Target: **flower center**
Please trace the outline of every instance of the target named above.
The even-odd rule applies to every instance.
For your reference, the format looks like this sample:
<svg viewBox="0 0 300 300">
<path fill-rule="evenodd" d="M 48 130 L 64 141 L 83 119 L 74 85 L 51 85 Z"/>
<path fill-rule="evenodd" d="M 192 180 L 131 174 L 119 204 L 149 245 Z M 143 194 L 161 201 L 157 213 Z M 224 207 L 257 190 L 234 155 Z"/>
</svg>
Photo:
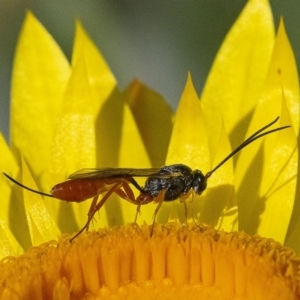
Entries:
<svg viewBox="0 0 300 300">
<path fill-rule="evenodd" d="M 1 299 L 144 299 L 234 299 L 299 299 L 299 271 L 300 261 L 293 251 L 282 246 L 273 240 L 250 236 L 242 232 L 228 233 L 217 231 L 209 227 L 198 227 L 194 225 L 183 225 L 168 224 L 155 226 L 154 235 L 150 237 L 151 226 L 128 225 L 123 227 L 108 229 L 102 229 L 97 232 L 90 232 L 83 234 L 70 243 L 70 236 L 66 235 L 60 238 L 60 242 L 50 242 L 39 247 L 33 247 L 25 254 L 17 258 L 8 257 L 0 263 L 1 285 L 0 291 Z"/>
</svg>

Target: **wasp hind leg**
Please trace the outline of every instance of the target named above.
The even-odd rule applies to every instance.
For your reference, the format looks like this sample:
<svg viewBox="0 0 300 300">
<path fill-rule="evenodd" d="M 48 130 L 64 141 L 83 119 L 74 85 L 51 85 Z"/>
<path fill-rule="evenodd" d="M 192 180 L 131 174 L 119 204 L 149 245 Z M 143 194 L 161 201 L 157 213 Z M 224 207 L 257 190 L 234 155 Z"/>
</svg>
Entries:
<svg viewBox="0 0 300 300">
<path fill-rule="evenodd" d="M 96 206 L 99 195 L 98 195 L 93 198 L 92 203 L 89 210 L 88 215 L 88 219 L 86 223 L 80 230 L 80 231 L 75 234 L 70 240 L 70 242 L 71 242 L 83 232 L 83 231 L 88 230 L 89 226 L 90 223 L 93 218 L 94 215 L 96 211 L 94 211 L 95 207 Z"/>
<path fill-rule="evenodd" d="M 101 208 L 105 203 L 114 191 L 115 192 L 116 192 L 122 187 L 123 183 L 124 182 L 114 184 L 107 192 L 101 200 L 97 203 L 99 195 L 99 194 L 94 197 L 88 213 L 88 219 L 86 223 L 80 231 L 74 236 L 70 239 L 70 243 L 71 242 L 85 230 L 88 230 L 90 222 L 91 222 L 96 212 L 100 210 Z"/>
<path fill-rule="evenodd" d="M 142 193 L 144 192 L 143 188 L 140 186 L 134 178 L 131 178 L 130 183 L 134 186 Z"/>
</svg>

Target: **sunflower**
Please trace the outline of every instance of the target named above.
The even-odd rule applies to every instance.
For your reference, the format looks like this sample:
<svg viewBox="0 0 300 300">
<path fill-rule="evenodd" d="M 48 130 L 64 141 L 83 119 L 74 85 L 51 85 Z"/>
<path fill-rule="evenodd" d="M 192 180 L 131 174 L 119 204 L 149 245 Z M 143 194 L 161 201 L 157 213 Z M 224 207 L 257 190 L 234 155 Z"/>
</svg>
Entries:
<svg viewBox="0 0 300 300">
<path fill-rule="evenodd" d="M 69 174 L 84 168 L 118 167 L 147 168 L 183 162 L 193 169 L 200 168 L 205 173 L 211 170 L 245 138 L 279 116 L 279 127 L 291 124 L 291 128 L 273 133 L 247 147 L 233 161 L 228 161 L 209 178 L 206 192 L 187 201 L 190 205 L 186 216 L 184 206 L 177 202 L 163 204 L 158 213 L 153 235 L 149 234 L 155 207 L 150 204 L 142 207 L 137 224 L 132 224 L 136 214 L 135 206 L 112 195 L 100 211 L 100 218 L 95 218 L 94 227 L 102 229 L 84 233 L 70 243 L 71 235 L 62 232 L 74 233 L 85 224 L 90 201 L 71 204 L 34 194 L 8 182 L 4 177 L 0 179 L 3 206 L 0 217 L 1 283 L 1 299 L 111 299 L 122 298 L 177 299 L 202 297 L 206 299 L 296 299 L 300 298 L 299 283 L 299 257 L 282 243 L 299 251 L 297 212 L 298 204 L 296 194 L 298 162 L 299 94 L 297 70 L 293 53 L 281 21 L 275 38 L 271 11 L 267 1 L 253 0 L 248 3 L 226 37 L 217 55 L 200 98 L 196 92 L 189 73 L 175 117 L 161 96 L 135 79 L 124 92 L 117 89 L 117 82 L 101 54 L 90 39 L 81 24 L 77 22 L 72 60 L 70 64 L 51 36 L 29 11 L 26 16 L 16 51 L 12 82 L 11 131 L 11 147 L 7 146 L 2 136 L 0 142 L 2 156 L 1 169 L 27 186 L 40 191 L 49 191 L 54 184 L 65 181 Z"/>
</svg>

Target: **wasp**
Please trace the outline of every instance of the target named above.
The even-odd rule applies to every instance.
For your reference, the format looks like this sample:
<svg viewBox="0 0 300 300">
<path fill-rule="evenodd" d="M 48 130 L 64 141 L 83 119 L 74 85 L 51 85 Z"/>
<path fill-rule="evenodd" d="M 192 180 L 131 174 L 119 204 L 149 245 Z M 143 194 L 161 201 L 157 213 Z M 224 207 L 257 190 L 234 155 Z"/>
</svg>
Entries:
<svg viewBox="0 0 300 300">
<path fill-rule="evenodd" d="M 38 191 L 24 185 L 14 179 L 5 173 L 4 174 L 7 178 L 23 188 L 35 193 L 69 202 L 75 202 L 79 203 L 88 199 L 93 198 L 88 214 L 88 219 L 86 223 L 82 228 L 70 241 L 73 240 L 85 230 L 88 230 L 90 224 L 96 212 L 100 210 L 105 203 L 113 193 L 137 206 L 137 210 L 136 219 L 141 206 L 153 202 L 158 204 L 154 212 L 151 233 L 152 234 L 156 215 L 164 201 L 172 201 L 178 199 L 183 203 L 193 193 L 200 195 L 206 189 L 208 180 L 214 172 L 239 151 L 254 141 L 262 137 L 271 133 L 291 127 L 292 126 L 285 126 L 266 131 L 265 130 L 278 121 L 279 117 L 254 133 L 236 148 L 210 171 L 204 174 L 198 169 L 194 170 L 183 164 L 176 164 L 160 167 L 162 168 L 105 168 L 83 169 L 74 173 L 69 176 L 68 180 L 57 184 L 53 187 L 49 194 Z M 138 177 L 145 177 L 147 178 L 143 187 L 134 179 Z M 136 198 L 130 185 L 135 187 L 140 193 Z M 100 194 L 105 195 L 99 200 Z"/>
</svg>

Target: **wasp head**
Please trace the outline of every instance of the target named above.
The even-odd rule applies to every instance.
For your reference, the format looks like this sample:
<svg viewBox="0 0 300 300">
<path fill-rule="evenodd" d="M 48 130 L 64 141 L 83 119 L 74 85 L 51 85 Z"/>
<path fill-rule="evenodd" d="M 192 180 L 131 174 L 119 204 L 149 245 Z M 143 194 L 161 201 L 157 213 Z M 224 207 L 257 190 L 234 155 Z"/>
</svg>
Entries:
<svg viewBox="0 0 300 300">
<path fill-rule="evenodd" d="M 201 171 L 197 170 L 193 171 L 193 176 L 192 187 L 195 193 L 199 195 L 206 189 L 207 185 L 207 180 L 206 178 Z"/>
</svg>

